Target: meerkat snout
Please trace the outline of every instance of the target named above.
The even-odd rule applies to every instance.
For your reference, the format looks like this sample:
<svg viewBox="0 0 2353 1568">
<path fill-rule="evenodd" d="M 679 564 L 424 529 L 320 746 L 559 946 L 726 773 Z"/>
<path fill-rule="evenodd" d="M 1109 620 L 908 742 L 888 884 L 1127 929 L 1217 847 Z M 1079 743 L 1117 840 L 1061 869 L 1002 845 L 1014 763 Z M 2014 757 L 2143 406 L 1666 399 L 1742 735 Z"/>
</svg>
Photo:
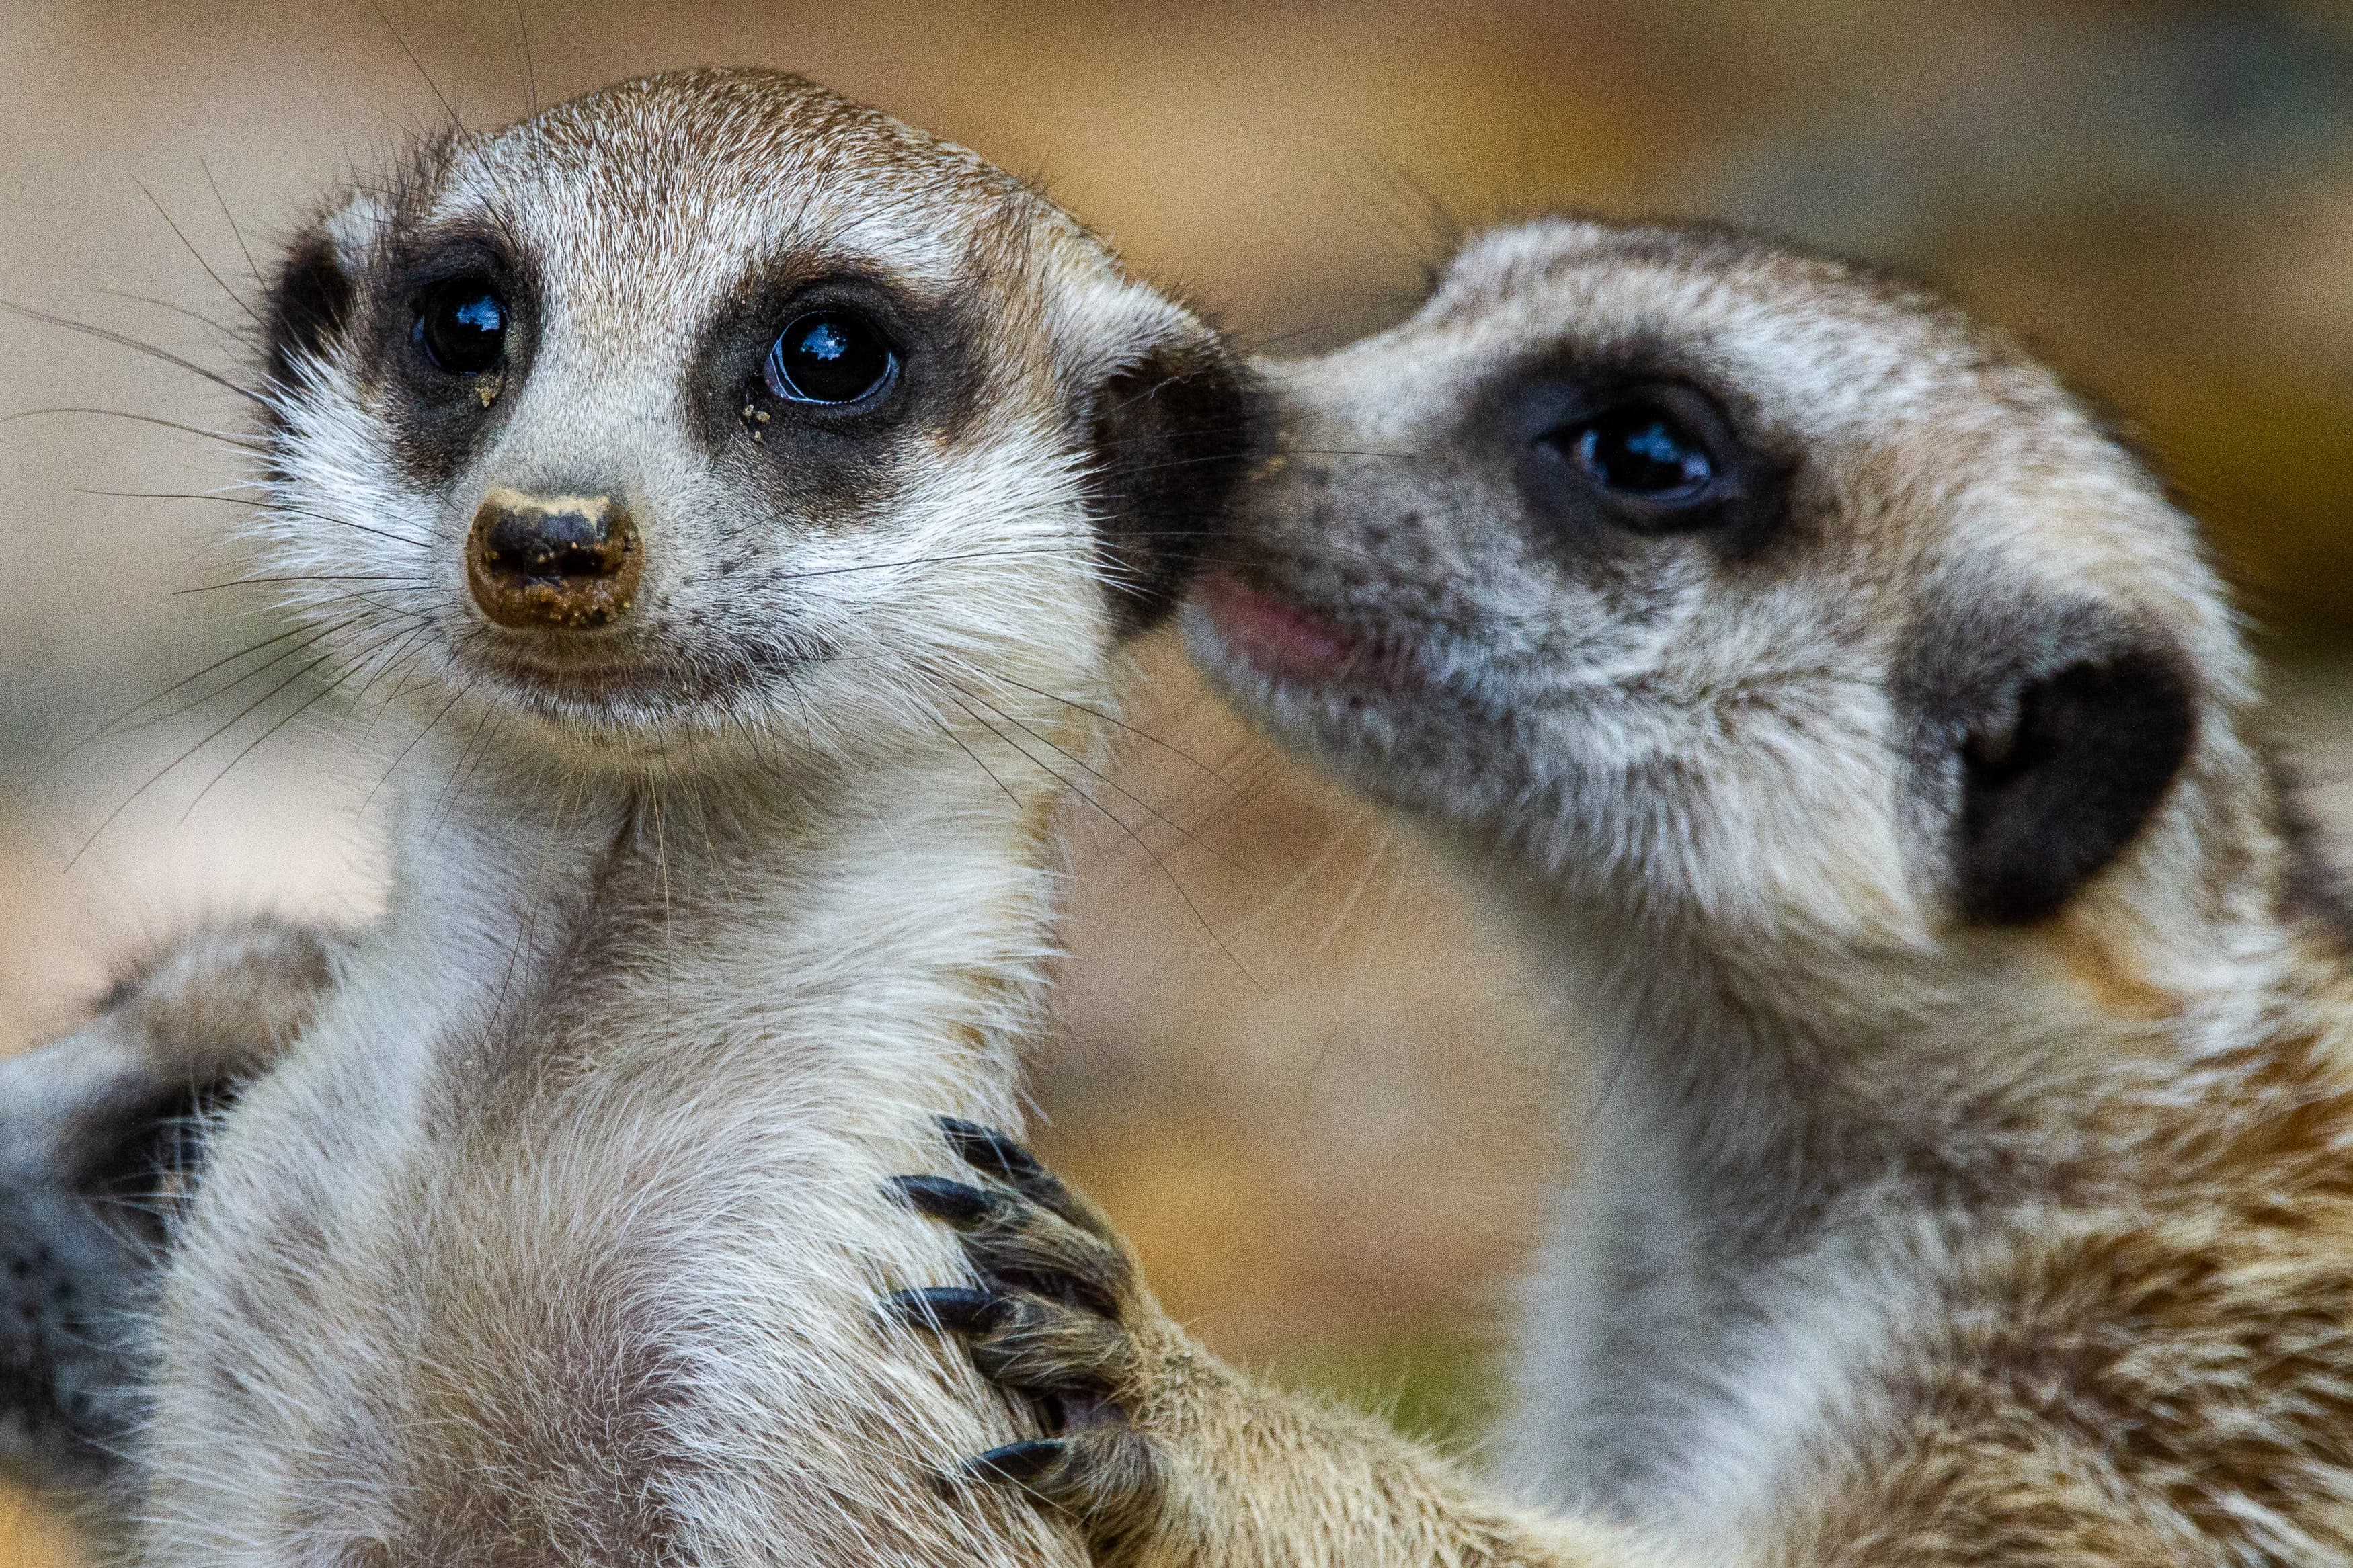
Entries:
<svg viewBox="0 0 2353 1568">
<path fill-rule="evenodd" d="M 607 625 L 628 612 L 641 577 L 643 553 L 637 527 L 622 504 L 611 495 L 532 496 L 504 486 L 491 489 L 474 518 L 467 543 L 468 583 L 475 604 L 491 621 L 510 628 L 586 629 Z"/>
</svg>

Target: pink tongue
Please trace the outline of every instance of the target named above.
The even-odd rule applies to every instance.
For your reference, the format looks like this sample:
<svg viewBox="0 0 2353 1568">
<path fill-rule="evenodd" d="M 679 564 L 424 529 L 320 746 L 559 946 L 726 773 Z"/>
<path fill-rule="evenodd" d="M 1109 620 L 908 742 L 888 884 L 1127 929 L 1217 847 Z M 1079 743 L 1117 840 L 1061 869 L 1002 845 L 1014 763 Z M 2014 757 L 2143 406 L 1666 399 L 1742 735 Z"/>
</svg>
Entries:
<svg viewBox="0 0 2353 1568">
<path fill-rule="evenodd" d="M 1197 594 L 1218 625 L 1260 665 L 1303 675 L 1328 675 L 1356 662 L 1358 650 L 1334 627 L 1299 609 L 1251 589 L 1226 573 L 1215 573 L 1203 581 Z"/>
</svg>

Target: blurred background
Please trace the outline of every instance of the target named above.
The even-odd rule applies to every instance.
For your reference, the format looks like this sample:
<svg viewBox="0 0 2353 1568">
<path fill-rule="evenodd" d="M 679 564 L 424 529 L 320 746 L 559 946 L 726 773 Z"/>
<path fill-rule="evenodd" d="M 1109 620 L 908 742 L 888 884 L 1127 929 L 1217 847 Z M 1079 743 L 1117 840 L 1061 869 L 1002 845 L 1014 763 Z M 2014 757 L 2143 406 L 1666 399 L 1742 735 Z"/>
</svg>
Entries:
<svg viewBox="0 0 2353 1568">
<path fill-rule="evenodd" d="M 1724 216 L 1912 266 L 2021 334 L 2134 425 L 2212 532 L 2274 660 L 2279 719 L 2333 827 L 2353 821 L 2353 6 L 2054 0 L 1556 0 L 1551 4 L 1190 5 L 629 5 L 523 0 L 531 73 L 541 100 L 663 66 L 755 62 L 797 68 L 1030 174 L 1254 344 L 1309 353 L 1400 315 L 1451 228 L 1547 205 Z M 1168 1303 L 1227 1353 L 1293 1380 L 1344 1390 L 1420 1430 L 1472 1435 L 1493 1386 L 1492 1344 L 1550 1171 L 1571 1158 L 1589 1094 L 1567 1026 L 1545 1023 L 1440 870 L 1363 808 L 1306 780 L 1219 714 L 1166 648 L 1148 652 L 1133 715 L 1163 742 L 1133 746 L 1121 784 L 1195 838 L 1112 796 L 1152 853 L 1105 823 L 1086 824 L 1059 1032 L 1037 1062 L 1045 1146 L 1131 1227 Z M 364 919 L 381 877 L 365 784 L 337 718 L 321 710 L 245 749 L 307 695 L 299 686 L 220 730 L 244 702 L 219 703 L 64 754 L 107 717 L 274 628 L 258 594 L 184 591 L 236 575 L 231 505 L 102 492 L 204 492 L 237 477 L 237 452 L 201 436 L 57 408 L 103 408 L 234 429 L 236 400 L 132 353 L 11 318 L 0 326 L 0 1053 L 39 1040 L 101 990 L 111 957 L 224 902 Z M 516 7 L 437 0 L 11 4 L 0 10 L 0 300 L 81 318 L 227 368 L 271 240 L 333 182 L 380 167 L 447 98 L 477 126 L 520 115 L 529 98 Z M 0 1494 L 0 1568 L 61 1568 L 75 1549 L 58 1523 Z"/>
</svg>

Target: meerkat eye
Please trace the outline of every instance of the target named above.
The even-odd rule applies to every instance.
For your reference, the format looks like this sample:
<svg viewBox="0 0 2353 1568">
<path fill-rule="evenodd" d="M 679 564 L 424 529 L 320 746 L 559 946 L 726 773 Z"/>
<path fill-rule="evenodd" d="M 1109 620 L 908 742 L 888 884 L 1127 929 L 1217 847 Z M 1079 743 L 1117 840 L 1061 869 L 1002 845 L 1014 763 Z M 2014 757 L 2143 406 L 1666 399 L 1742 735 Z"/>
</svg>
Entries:
<svg viewBox="0 0 2353 1568">
<path fill-rule="evenodd" d="M 414 303 L 413 340 L 435 366 L 452 374 L 479 374 L 497 369 L 503 361 L 508 316 L 506 302 L 494 284 L 481 277 L 459 277 L 434 284 L 421 292 Z"/>
<path fill-rule="evenodd" d="M 880 394 L 896 378 L 899 358 L 875 324 L 850 310 L 828 310 L 807 313 L 790 322 L 772 346 L 763 370 L 766 387 L 780 399 L 794 403 L 837 405 L 857 403 Z"/>
<path fill-rule="evenodd" d="M 1674 411 L 1644 399 L 1624 404 L 1570 425 L 1546 437 L 1563 449 L 1595 484 L 1606 490 L 1658 505 L 1676 505 L 1705 498 L 1714 488 L 1720 468 L 1706 437 Z"/>
</svg>

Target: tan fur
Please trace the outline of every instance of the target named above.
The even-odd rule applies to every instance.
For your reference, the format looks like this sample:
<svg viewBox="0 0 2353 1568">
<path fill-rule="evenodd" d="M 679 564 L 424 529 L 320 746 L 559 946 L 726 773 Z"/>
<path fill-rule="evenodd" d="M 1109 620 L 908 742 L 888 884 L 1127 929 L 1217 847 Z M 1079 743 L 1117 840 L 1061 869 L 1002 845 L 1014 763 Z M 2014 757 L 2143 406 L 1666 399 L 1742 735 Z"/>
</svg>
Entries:
<svg viewBox="0 0 2353 1568">
<path fill-rule="evenodd" d="M 1023 1413 L 875 1309 L 883 1290 L 954 1266 L 954 1250 L 894 1206 L 885 1176 L 940 1154 L 936 1110 L 1008 1118 L 1051 947 L 1059 805 L 1093 763 L 1123 638 L 1167 598 L 1201 535 L 1163 514 L 1221 489 L 1248 452 L 1244 377 L 1198 319 L 1124 277 L 1094 237 L 1033 192 L 973 156 L 793 77 L 707 70 L 624 82 L 498 131 L 431 143 L 389 184 L 360 186 L 294 241 L 271 295 L 260 554 L 337 676 L 386 706 L 373 761 L 398 798 L 388 914 L 350 943 L 306 1027 L 209 1131 L 202 1179 L 146 1272 L 122 1269 L 144 1406 L 121 1483 L 150 1562 L 282 1565 L 1063 1563 L 1081 1556 L 1070 1531 L 987 1489 L 942 1483 L 962 1455 L 1024 1430 Z M 467 574 L 470 525 L 497 490 L 613 499 L 635 529 L 633 590 L 594 626 L 493 616 Z M 185 1044 L 282 1025 L 243 957 L 198 943 L 125 1003 Z M 857 311 L 897 366 L 872 399 L 794 399 L 763 368 L 771 345 L 810 310 Z M 430 350 L 424 323 L 439 288 L 498 298 L 505 345 L 477 382 Z"/>
<path fill-rule="evenodd" d="M 1484 883 L 1596 1049 L 1610 1097 L 1573 1110 L 1589 1151 L 1528 1299 L 1509 1461 L 1520 1485 L 1694 1562 L 1767 1565 L 2322 1563 L 2353 1555 L 2353 963 L 2305 892 L 2313 883 L 2260 748 L 2252 664 L 2190 524 L 2044 371 L 1910 284 L 1716 229 L 1633 228 L 1559 219 L 1474 241 L 1411 321 L 1324 360 L 1275 369 L 1293 453 L 1255 476 L 1232 568 L 1207 584 L 1188 624 L 1211 677 L 1273 733 L 1416 821 Z M 1002 1324 L 969 1335 L 985 1371 L 1057 1399 L 1119 1370 L 1122 1408 L 1081 1411 L 1054 1449 L 1023 1456 L 1027 1485 L 1087 1520 L 1108 1563 L 1556 1562 L 1529 1517 L 1424 1485 L 1433 1461 L 1205 1365 L 1134 1287 L 1018 1365 L 991 1367 Z M 2183 763 L 2126 840 L 2044 916 L 1965 909 L 1961 791 L 2005 755 L 2031 682 L 2143 651 L 2181 679 L 2196 716 Z M 1741 438 L 1787 465 L 1774 526 L 1735 541 L 1703 523 L 1641 533 L 1551 478 L 1548 425 L 1631 383 L 1706 387 Z"/>
</svg>

